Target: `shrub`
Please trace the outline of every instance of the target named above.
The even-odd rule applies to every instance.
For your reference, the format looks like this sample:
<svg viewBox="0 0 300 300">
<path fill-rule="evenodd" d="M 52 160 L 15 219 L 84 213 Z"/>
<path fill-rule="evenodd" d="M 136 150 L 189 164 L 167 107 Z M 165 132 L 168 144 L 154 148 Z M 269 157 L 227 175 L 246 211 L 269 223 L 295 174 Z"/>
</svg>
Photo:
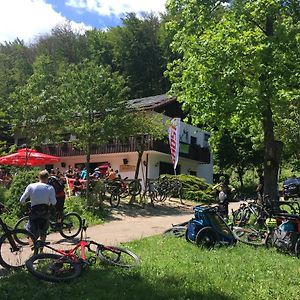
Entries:
<svg viewBox="0 0 300 300">
<path fill-rule="evenodd" d="M 10 194 L 8 199 L 7 199 L 5 203 L 7 207 L 8 207 L 12 214 L 16 215 L 17 217 L 21 217 L 22 215 L 22 208 L 19 201 L 21 196 L 25 190 L 28 184 L 35 182 L 37 183 L 39 170 L 35 169 L 27 169 L 25 170 L 19 170 L 17 174 L 14 175 L 9 191 Z"/>
<path fill-rule="evenodd" d="M 182 185 L 182 198 L 185 199 L 194 201 L 199 202 L 205 202 L 210 203 L 214 201 L 214 197 L 212 189 L 212 185 L 208 184 L 205 180 L 206 179 L 201 178 L 191 175 L 179 174 L 181 175 L 169 175 L 165 174 L 167 175 L 160 175 L 162 176 L 166 176 L 171 179 L 175 178 L 181 181 Z"/>
</svg>

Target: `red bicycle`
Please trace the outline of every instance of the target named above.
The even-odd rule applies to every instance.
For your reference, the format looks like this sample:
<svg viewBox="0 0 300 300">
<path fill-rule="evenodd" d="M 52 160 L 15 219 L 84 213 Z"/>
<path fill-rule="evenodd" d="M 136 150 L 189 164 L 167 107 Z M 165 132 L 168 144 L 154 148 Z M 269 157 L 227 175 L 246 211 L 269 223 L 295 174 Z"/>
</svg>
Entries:
<svg viewBox="0 0 300 300">
<path fill-rule="evenodd" d="M 27 268 L 30 273 L 40 279 L 52 282 L 65 282 L 73 279 L 79 277 L 83 269 L 88 266 L 95 264 L 98 257 L 105 264 L 129 268 L 139 265 L 140 261 L 138 256 L 128 249 L 114 246 L 106 246 L 93 241 L 83 239 L 83 232 L 86 232 L 87 227 L 84 222 L 81 232 L 81 236 L 80 240 L 73 249 L 67 250 L 56 249 L 49 245 L 49 243 L 44 243 L 39 240 L 35 243 L 35 254 L 31 258 L 27 260 L 26 265 Z M 39 253 L 40 251 L 44 251 L 46 247 L 56 253 Z M 91 254 L 87 259 L 86 254 L 87 252 Z"/>
</svg>

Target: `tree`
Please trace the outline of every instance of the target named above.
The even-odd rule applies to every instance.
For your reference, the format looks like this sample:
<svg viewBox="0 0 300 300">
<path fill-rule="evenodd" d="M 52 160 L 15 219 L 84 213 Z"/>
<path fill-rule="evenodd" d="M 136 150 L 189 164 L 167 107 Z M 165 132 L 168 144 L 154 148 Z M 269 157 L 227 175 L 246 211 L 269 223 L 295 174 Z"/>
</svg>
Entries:
<svg viewBox="0 0 300 300">
<path fill-rule="evenodd" d="M 237 173 L 242 189 L 244 185 L 243 178 L 244 172 L 252 167 L 262 168 L 263 160 L 263 152 L 260 144 L 260 147 L 256 148 L 252 141 L 250 132 L 249 128 L 246 123 L 245 126 L 236 127 L 233 129 L 229 129 L 224 131 L 218 131 L 213 134 L 212 141 L 210 141 L 214 155 L 214 164 L 218 165 L 221 170 L 221 173 L 228 173 L 228 171 L 234 171 Z"/>
<path fill-rule="evenodd" d="M 56 62 L 54 62 L 48 55 L 42 55 L 37 57 L 33 67 L 33 73 L 28 80 L 26 85 L 18 87 L 12 95 L 11 110 L 14 118 L 13 127 L 16 136 L 20 137 L 27 143 L 31 145 L 43 143 L 48 139 L 52 140 L 56 140 L 58 135 L 63 129 L 61 124 L 63 124 L 63 116 L 59 113 L 61 108 L 61 102 L 59 98 L 55 96 L 55 90 L 57 86 L 57 78 L 60 69 Z"/>
<path fill-rule="evenodd" d="M 107 32 L 108 38 L 112 46 L 113 56 L 113 64 L 122 75 L 126 77 L 130 88 L 130 98 L 136 98 L 150 96 L 165 93 L 165 80 L 162 75 L 165 69 L 166 62 L 162 55 L 161 45 L 159 35 L 160 27 L 160 23 L 158 18 L 152 14 L 145 14 L 141 20 L 133 13 L 129 13 L 123 20 L 123 26 L 112 28 Z"/>
<path fill-rule="evenodd" d="M 274 116 L 279 114 L 288 103 L 279 95 L 283 93 L 289 98 L 287 94 L 292 85 L 299 93 L 299 86 L 295 86 L 297 79 L 299 83 L 299 39 L 296 35 L 299 31 L 299 19 L 300 5 L 298 0 L 284 1 L 279 0 L 253 1 L 246 1 L 240 0 L 230 1 L 202 0 L 197 1 L 171 0 L 168 6 L 168 12 L 175 18 L 167 24 L 171 31 L 176 31 L 173 43 L 173 50 L 178 52 L 180 58 L 176 60 L 170 65 L 168 73 L 172 82 L 172 90 L 192 117 L 194 124 L 217 128 L 232 128 L 234 124 L 244 122 L 261 124 L 264 146 L 264 172 L 265 180 L 264 193 L 270 195 L 273 199 L 277 199 L 277 181 L 282 145 L 276 138 L 275 132 Z"/>
<path fill-rule="evenodd" d="M 70 65 L 63 73 L 58 80 L 57 96 L 60 100 L 62 105 L 60 112 L 64 117 L 64 121 L 63 125 L 66 132 L 71 133 L 76 136 L 76 146 L 86 152 L 86 160 L 87 174 L 91 173 L 89 165 L 92 146 L 105 144 L 116 138 L 122 138 L 130 133 L 132 120 L 134 119 L 130 113 L 126 113 L 128 89 L 122 76 L 115 72 L 111 72 L 110 68 L 96 65 L 93 62 L 86 61 L 77 65 Z M 87 179 L 89 185 L 89 175 Z"/>
<path fill-rule="evenodd" d="M 138 178 L 139 172 L 142 160 L 143 155 L 150 137 L 153 136 L 157 140 L 161 139 L 167 135 L 167 128 L 168 122 L 164 119 L 162 115 L 154 112 L 148 112 L 143 110 L 136 112 L 136 116 L 133 120 L 132 124 L 134 129 L 132 133 L 136 136 L 137 142 L 137 148 L 136 150 L 138 154 L 135 173 L 134 178 L 136 181 Z M 134 203 L 136 198 L 133 194 L 129 202 L 130 205 Z"/>
</svg>

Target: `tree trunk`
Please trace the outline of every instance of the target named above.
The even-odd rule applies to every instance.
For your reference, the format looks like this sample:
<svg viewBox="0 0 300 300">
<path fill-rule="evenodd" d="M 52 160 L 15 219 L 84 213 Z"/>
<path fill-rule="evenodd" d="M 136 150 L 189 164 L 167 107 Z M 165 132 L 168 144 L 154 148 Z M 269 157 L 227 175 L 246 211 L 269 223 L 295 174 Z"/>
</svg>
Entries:
<svg viewBox="0 0 300 300">
<path fill-rule="evenodd" d="M 87 206 L 89 206 L 93 203 L 91 203 L 90 189 L 89 190 L 90 184 L 90 165 L 91 147 L 91 142 L 89 141 L 87 146 L 86 157 L 86 165 L 87 175 L 86 190 Z"/>
<path fill-rule="evenodd" d="M 242 188 L 244 187 L 243 178 L 244 172 L 243 168 L 239 167 L 237 168 L 237 172 L 239 179 L 241 187 Z"/>
<path fill-rule="evenodd" d="M 278 200 L 278 188 L 277 184 L 278 178 L 279 167 L 281 159 L 281 155 L 283 144 L 279 141 L 275 141 L 273 117 L 271 106 L 271 100 L 274 96 L 274 91 L 272 73 L 271 67 L 273 62 L 272 38 L 274 34 L 273 25 L 274 21 L 272 15 L 268 15 L 266 21 L 266 28 L 267 42 L 268 44 L 262 54 L 262 63 L 264 66 L 264 70 L 260 77 L 261 92 L 260 92 L 262 112 L 262 121 L 264 136 L 264 147 L 265 151 L 264 156 L 264 195 L 269 195 L 271 200 Z"/>
<path fill-rule="evenodd" d="M 134 179 L 136 180 L 138 179 L 139 171 L 142 159 L 143 153 L 144 151 L 142 150 L 140 151 L 138 151 L 138 156 L 136 168 L 135 173 Z M 136 196 L 132 195 L 130 200 L 128 204 L 131 205 L 135 202 Z"/>
</svg>

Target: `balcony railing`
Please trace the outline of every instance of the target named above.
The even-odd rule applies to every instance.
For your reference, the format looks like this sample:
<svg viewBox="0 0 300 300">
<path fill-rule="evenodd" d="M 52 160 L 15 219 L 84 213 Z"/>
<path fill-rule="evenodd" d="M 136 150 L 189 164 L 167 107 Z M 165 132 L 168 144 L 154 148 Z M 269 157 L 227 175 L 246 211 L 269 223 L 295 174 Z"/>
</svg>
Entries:
<svg viewBox="0 0 300 300">
<path fill-rule="evenodd" d="M 91 154 L 102 154 L 115 153 L 136 152 L 140 144 L 137 137 L 131 137 L 126 141 L 115 140 L 111 143 L 106 144 L 101 146 L 93 145 L 91 150 Z M 77 148 L 70 142 L 65 142 L 60 144 L 51 144 L 40 146 L 37 150 L 47 154 L 62 157 L 78 156 L 85 155 L 85 152 Z M 180 156 L 188 158 L 203 163 L 210 163 L 210 153 L 208 148 L 202 148 L 198 145 L 190 145 L 186 144 L 188 147 L 188 152 L 184 153 L 180 152 Z M 145 135 L 144 138 L 144 151 L 156 151 L 168 154 L 170 153 L 170 149 L 169 144 L 163 141 L 158 141 L 153 139 L 152 135 Z"/>
</svg>

